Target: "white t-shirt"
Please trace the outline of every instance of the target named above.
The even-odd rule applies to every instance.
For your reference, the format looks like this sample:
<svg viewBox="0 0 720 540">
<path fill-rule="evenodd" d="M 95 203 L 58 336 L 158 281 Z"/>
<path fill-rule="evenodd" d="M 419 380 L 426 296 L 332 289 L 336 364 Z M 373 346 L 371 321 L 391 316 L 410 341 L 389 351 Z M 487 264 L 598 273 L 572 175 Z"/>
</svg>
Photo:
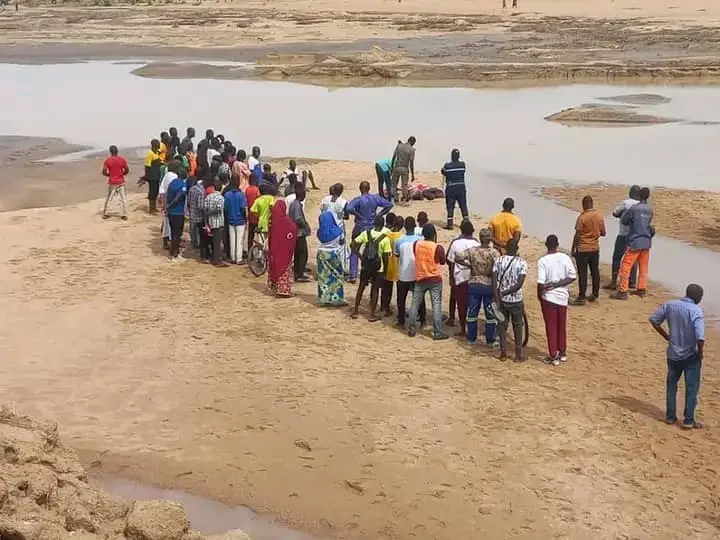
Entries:
<svg viewBox="0 0 720 540">
<path fill-rule="evenodd" d="M 399 257 L 398 280 L 404 282 L 415 282 L 415 265 L 414 244 L 416 241 L 423 240 L 422 236 L 417 235 L 409 236 L 402 236 L 395 242 L 394 251 L 395 255 Z"/>
<path fill-rule="evenodd" d="M 170 171 L 166 171 L 166 172 L 162 179 L 160 184 L 158 194 L 162 195 L 166 194 L 168 186 L 172 181 L 178 177 L 176 173 Z"/>
<path fill-rule="evenodd" d="M 537 284 L 543 284 L 560 281 L 569 278 L 575 279 L 577 276 L 573 262 L 569 256 L 560 252 L 557 252 L 541 257 L 538 262 L 538 275 Z M 542 294 L 542 298 L 547 301 L 562 306 L 567 306 L 569 299 L 569 291 L 567 286 L 556 288 L 546 291 Z"/>
<path fill-rule="evenodd" d="M 296 200 L 296 193 L 292 193 L 285 197 L 285 202 L 288 209 L 292 203 Z M 307 199 L 306 199 L 301 202 L 304 211 L 305 208 L 305 203 Z"/>
<path fill-rule="evenodd" d="M 208 149 L 206 154 L 207 156 L 208 167 L 212 166 L 214 156 L 218 156 L 221 154 L 215 149 L 212 148 Z"/>
<path fill-rule="evenodd" d="M 252 172 L 256 166 L 260 163 L 258 159 L 251 155 L 248 159 L 247 163 L 248 167 L 250 170 Z"/>
<path fill-rule="evenodd" d="M 452 241 L 446 256 L 448 262 L 455 263 L 455 259 L 456 255 L 474 246 L 478 246 L 480 245 L 479 241 L 473 238 L 466 238 L 460 237 Z M 455 284 L 459 285 L 468 281 L 471 275 L 471 269 L 468 267 L 463 265 L 455 264 L 454 269 L 454 276 Z"/>
<path fill-rule="evenodd" d="M 528 268 L 527 262 L 519 256 L 504 255 L 495 260 L 493 272 L 497 274 L 498 288 L 501 291 L 517 286 L 522 276 L 526 276 Z M 514 293 L 502 296 L 501 301 L 508 303 L 517 303 L 523 301 L 523 291 L 521 287 L 519 290 Z"/>
</svg>

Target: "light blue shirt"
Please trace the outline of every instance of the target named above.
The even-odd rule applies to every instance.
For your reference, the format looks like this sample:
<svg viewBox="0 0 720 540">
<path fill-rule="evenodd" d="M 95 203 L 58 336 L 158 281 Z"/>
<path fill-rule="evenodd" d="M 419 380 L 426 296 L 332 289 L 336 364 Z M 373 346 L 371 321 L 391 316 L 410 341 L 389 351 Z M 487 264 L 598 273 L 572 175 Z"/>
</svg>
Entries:
<svg viewBox="0 0 720 540">
<path fill-rule="evenodd" d="M 392 169 L 392 160 L 390 159 L 384 159 L 383 160 L 379 160 L 375 163 L 383 172 L 387 173 L 391 173 Z"/>
<path fill-rule="evenodd" d="M 704 315 L 700 307 L 689 298 L 685 298 L 672 300 L 659 307 L 649 318 L 650 322 L 659 325 L 667 320 L 669 331 L 669 340 L 667 350 L 667 358 L 671 361 L 678 361 L 687 360 L 697 353 L 697 340 L 704 340 Z"/>
</svg>

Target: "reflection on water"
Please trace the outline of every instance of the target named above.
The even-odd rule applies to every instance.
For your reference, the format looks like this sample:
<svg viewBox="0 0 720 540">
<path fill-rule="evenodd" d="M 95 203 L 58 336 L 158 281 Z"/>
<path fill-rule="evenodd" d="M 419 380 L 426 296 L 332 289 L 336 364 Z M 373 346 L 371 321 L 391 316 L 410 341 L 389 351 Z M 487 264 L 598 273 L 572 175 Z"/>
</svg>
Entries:
<svg viewBox="0 0 720 540">
<path fill-rule="evenodd" d="M 291 530 L 261 517 L 247 507 L 232 507 L 213 501 L 195 496 L 179 490 L 169 490 L 109 476 L 102 476 L 94 479 L 94 483 L 106 491 L 120 498 L 130 500 L 145 500 L 158 499 L 175 501 L 183 505 L 188 515 L 192 528 L 204 534 L 216 534 L 237 529 L 241 529 L 247 533 L 255 540 L 314 540 L 310 535 Z"/>
<path fill-rule="evenodd" d="M 397 139 L 417 136 L 417 169 L 438 170 L 453 147 L 459 147 L 467 164 L 473 210 L 486 215 L 497 210 L 504 196 L 514 196 L 527 231 L 538 238 L 554 231 L 569 248 L 576 213 L 529 195 L 528 187 L 563 182 L 581 184 L 597 182 L 718 190 L 715 150 L 720 143 L 720 127 L 701 123 L 720 121 L 720 87 L 632 87 L 578 85 L 517 90 L 487 90 L 436 88 L 351 88 L 334 90 L 297 84 L 218 80 L 162 80 L 130 76 L 133 66 L 103 62 L 40 66 L 0 65 L 0 100 L 13 106 L 0 108 L 0 134 L 55 136 L 98 148 L 113 144 L 124 147 L 142 146 L 173 124 L 182 130 L 192 124 L 200 136 L 210 126 L 246 149 L 258 143 L 266 155 L 288 155 L 370 161 L 389 156 Z M 642 93 L 671 97 L 636 106 L 638 113 L 684 119 L 686 123 L 630 128 L 569 128 L 543 120 L 549 114 L 599 98 Z M 711 269 L 720 262 L 719 255 L 659 237 L 652 252 L 651 276 L 680 292 L 691 279 L 707 287 L 706 306 L 720 314 L 720 279 Z M 604 242 L 603 260 L 608 261 L 617 220 L 609 219 L 608 241 Z M 168 95 L 177 106 L 167 107 Z"/>
</svg>

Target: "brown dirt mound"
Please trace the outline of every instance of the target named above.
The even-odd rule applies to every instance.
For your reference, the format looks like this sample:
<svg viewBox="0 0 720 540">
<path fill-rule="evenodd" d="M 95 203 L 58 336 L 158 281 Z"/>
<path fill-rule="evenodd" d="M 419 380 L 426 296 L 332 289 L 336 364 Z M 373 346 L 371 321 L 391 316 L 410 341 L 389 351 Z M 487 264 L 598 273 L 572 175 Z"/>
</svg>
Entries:
<svg viewBox="0 0 720 540">
<path fill-rule="evenodd" d="M 88 540 L 106 538 L 137 540 L 205 540 L 204 536 L 189 530 L 189 520 L 182 506 L 172 501 L 140 501 L 128 504 L 90 486 L 87 482 L 87 476 L 75 452 L 63 446 L 60 440 L 57 424 L 45 423 L 17 414 L 4 406 L 0 411 L 0 444 L 3 450 L 0 460 L 0 538 L 11 540 Z M 249 538 L 243 534 L 216 538 Z"/>
<path fill-rule="evenodd" d="M 574 125 L 591 125 L 608 124 L 624 126 L 630 126 L 671 123 L 678 120 L 669 118 L 637 113 L 630 107 L 617 107 L 589 104 L 581 106 L 568 108 L 545 117 L 546 120 L 563 124 Z"/>
</svg>

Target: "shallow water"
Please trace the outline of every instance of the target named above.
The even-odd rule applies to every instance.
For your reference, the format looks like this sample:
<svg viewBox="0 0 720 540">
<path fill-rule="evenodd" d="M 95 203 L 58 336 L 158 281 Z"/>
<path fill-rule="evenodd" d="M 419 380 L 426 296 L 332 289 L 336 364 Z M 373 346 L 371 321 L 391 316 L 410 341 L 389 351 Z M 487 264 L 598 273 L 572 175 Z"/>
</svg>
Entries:
<svg viewBox="0 0 720 540">
<path fill-rule="evenodd" d="M 720 144 L 720 126 L 697 123 L 720 121 L 720 87 L 633 87 L 576 85 L 516 90 L 387 87 L 334 89 L 285 83 L 217 80 L 167 80 L 136 77 L 129 73 L 135 65 L 92 62 L 81 64 L 26 66 L 0 64 L 0 100 L 13 106 L 0 108 L 0 134 L 62 137 L 69 141 L 96 147 L 144 145 L 166 127 L 194 125 L 200 137 L 206 127 L 213 127 L 244 149 L 258 143 L 266 155 L 288 155 L 370 161 L 389 156 L 397 139 L 417 135 L 417 169 L 438 170 L 453 147 L 458 146 L 468 164 L 472 209 L 484 215 L 497 211 L 504 196 L 514 196 L 527 232 L 538 237 L 557 232 L 566 248 L 570 242 L 576 213 L 530 195 L 529 187 L 564 182 L 579 184 L 598 182 L 719 190 L 715 152 Z M 544 121 L 546 115 L 601 98 L 640 93 L 659 94 L 672 99 L 666 103 L 637 106 L 637 112 L 681 119 L 687 123 L 622 128 L 568 127 Z M 720 261 L 720 255 L 659 237 L 652 252 L 651 277 L 680 292 L 689 280 L 701 282 L 707 288 L 706 307 L 720 314 L 720 277 L 712 270 Z M 608 262 L 617 222 L 609 217 L 608 240 L 604 242 L 603 259 Z"/>
<path fill-rule="evenodd" d="M 183 505 L 188 515 L 192 528 L 204 534 L 217 534 L 231 530 L 240 529 L 246 532 L 255 540 L 314 540 L 311 536 L 287 528 L 260 516 L 247 507 L 232 507 L 210 500 L 195 496 L 181 490 L 170 490 L 110 476 L 102 476 L 92 480 L 95 485 L 118 497 L 129 500 L 145 500 L 158 499 L 175 501 Z"/>
</svg>

